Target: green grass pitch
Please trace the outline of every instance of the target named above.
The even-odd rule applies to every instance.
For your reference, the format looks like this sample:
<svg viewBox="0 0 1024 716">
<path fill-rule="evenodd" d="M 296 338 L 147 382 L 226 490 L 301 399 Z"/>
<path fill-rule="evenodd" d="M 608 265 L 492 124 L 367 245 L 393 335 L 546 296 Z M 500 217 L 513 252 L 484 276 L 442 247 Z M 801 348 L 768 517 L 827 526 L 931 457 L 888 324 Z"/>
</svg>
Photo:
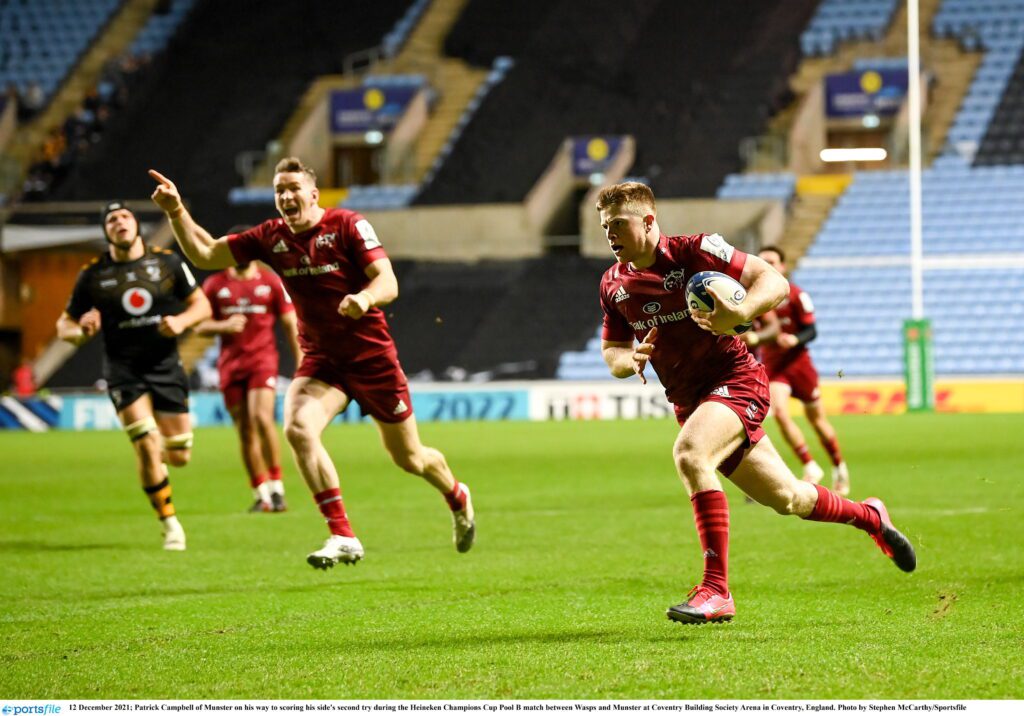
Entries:
<svg viewBox="0 0 1024 716">
<path fill-rule="evenodd" d="M 231 430 L 199 429 L 192 465 L 173 473 L 174 498 L 190 541 L 187 553 L 163 553 L 157 523 L 137 484 L 128 441 L 119 433 L 0 434 L 0 692 L 7 698 L 461 698 L 622 699 L 807 698 L 1024 699 L 1023 415 L 843 417 L 835 420 L 852 473 L 854 498 L 879 494 L 918 549 L 919 569 L 911 576 L 898 571 L 864 534 L 845 526 L 806 523 L 745 502 L 729 485 L 732 526 L 730 577 L 739 615 L 728 625 L 683 626 L 667 621 L 665 611 L 699 579 L 701 559 L 690 506 L 671 466 L 670 447 L 677 428 L 669 421 L 421 425 L 425 441 L 444 450 L 459 477 L 472 486 L 478 515 L 478 544 L 465 556 L 452 548 L 449 515 L 440 495 L 390 465 L 371 426 L 331 426 L 325 439 L 341 470 L 346 504 L 368 554 L 360 565 L 320 573 L 305 565 L 305 554 L 320 545 L 327 532 L 288 458 L 285 463 L 289 513 L 246 515 L 249 495 Z"/>
</svg>

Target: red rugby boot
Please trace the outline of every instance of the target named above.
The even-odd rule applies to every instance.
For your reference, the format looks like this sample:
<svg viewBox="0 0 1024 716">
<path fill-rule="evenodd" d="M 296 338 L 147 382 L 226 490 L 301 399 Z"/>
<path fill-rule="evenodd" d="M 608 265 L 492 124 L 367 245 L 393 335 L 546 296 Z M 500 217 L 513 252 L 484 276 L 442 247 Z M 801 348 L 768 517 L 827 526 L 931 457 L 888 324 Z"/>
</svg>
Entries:
<svg viewBox="0 0 1024 716">
<path fill-rule="evenodd" d="M 862 502 L 876 511 L 880 519 L 880 527 L 878 531 L 870 534 L 875 542 L 886 556 L 892 559 L 898 568 L 906 572 L 913 572 L 916 567 L 916 556 L 914 548 L 908 539 L 895 528 L 882 501 L 878 498 L 870 497 Z"/>
<path fill-rule="evenodd" d="M 701 585 L 697 585 L 687 594 L 688 600 L 667 609 L 667 617 L 671 620 L 682 623 L 695 624 L 730 621 L 736 612 L 732 595 L 723 596 Z"/>
</svg>

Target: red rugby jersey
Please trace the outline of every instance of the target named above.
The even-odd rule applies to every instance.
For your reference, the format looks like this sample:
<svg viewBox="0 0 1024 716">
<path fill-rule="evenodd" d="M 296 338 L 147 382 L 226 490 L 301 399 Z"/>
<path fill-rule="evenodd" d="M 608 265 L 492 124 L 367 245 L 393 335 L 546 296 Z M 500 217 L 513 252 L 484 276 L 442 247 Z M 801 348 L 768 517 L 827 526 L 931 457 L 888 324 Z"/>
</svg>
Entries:
<svg viewBox="0 0 1024 716">
<path fill-rule="evenodd" d="M 299 321 L 299 337 L 304 352 L 326 355 L 339 362 L 357 361 L 393 350 L 394 344 L 383 311 L 372 307 L 359 321 L 338 314 L 338 307 L 345 295 L 358 293 L 370 282 L 364 270 L 371 262 L 387 257 L 370 223 L 358 213 L 343 209 L 327 209 L 320 222 L 304 232 L 293 234 L 282 218 L 269 220 L 240 234 L 228 236 L 229 246 L 236 261 L 260 260 L 272 267 L 282 279 L 294 304 Z"/>
<path fill-rule="evenodd" d="M 791 282 L 788 296 L 774 310 L 779 320 L 781 333 L 796 334 L 815 323 L 813 303 L 807 293 Z M 773 342 L 766 342 L 761 345 L 761 357 L 767 367 L 777 370 L 782 369 L 808 352 L 806 345 L 800 345 L 790 348 L 782 348 Z"/>
<path fill-rule="evenodd" d="M 223 320 L 233 315 L 244 315 L 247 320 L 243 332 L 236 334 L 219 334 L 220 352 L 217 365 L 221 373 L 247 373 L 257 368 L 270 367 L 277 371 L 278 357 L 274 327 L 276 321 L 281 315 L 295 311 L 292 303 L 279 278 L 270 271 L 258 270 L 253 277 L 246 279 L 231 276 L 227 270 L 209 276 L 202 286 L 211 304 L 214 320 Z"/>
<path fill-rule="evenodd" d="M 654 265 L 643 269 L 617 263 L 606 271 L 601 281 L 600 298 L 604 316 L 602 336 L 605 340 L 620 342 L 642 339 L 653 326 L 659 328 L 650 362 L 664 387 L 669 401 L 685 409 L 691 409 L 713 389 L 729 381 L 742 380 L 745 372 L 760 369 L 744 344 L 735 336 L 717 336 L 700 328 L 689 317 L 685 294 L 686 283 L 693 274 L 708 270 L 719 271 L 739 280 L 748 255 L 733 247 L 717 234 L 700 234 L 691 236 L 660 237 Z"/>
</svg>

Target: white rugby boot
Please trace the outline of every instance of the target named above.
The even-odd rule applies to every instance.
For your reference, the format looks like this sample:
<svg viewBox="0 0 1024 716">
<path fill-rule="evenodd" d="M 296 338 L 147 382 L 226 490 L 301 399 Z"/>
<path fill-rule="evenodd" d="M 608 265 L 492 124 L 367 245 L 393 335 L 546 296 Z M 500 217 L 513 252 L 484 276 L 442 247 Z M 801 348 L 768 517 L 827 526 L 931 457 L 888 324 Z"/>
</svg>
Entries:
<svg viewBox="0 0 1024 716">
<path fill-rule="evenodd" d="M 849 472 L 845 461 L 841 461 L 838 465 L 833 467 L 832 474 L 832 490 L 841 496 L 847 496 L 850 492 L 850 483 Z"/>
<path fill-rule="evenodd" d="M 802 479 L 807 482 L 817 485 L 821 482 L 824 476 L 824 472 L 820 466 L 813 460 L 803 465 Z"/>
<path fill-rule="evenodd" d="M 461 486 L 463 491 L 465 505 L 462 510 L 452 511 L 453 527 L 453 541 L 458 552 L 464 553 L 470 550 L 475 540 L 475 517 L 469 487 L 462 482 Z"/>
<path fill-rule="evenodd" d="M 339 563 L 347 565 L 356 563 L 364 557 L 364 550 L 358 538 L 335 535 L 331 535 L 325 542 L 322 548 L 309 554 L 306 562 L 315 568 L 325 570 L 334 566 Z"/>
<path fill-rule="evenodd" d="M 181 525 L 176 516 L 171 516 L 162 520 L 163 542 L 163 549 L 170 551 L 184 551 L 186 548 L 186 538 L 185 533 Z"/>
</svg>

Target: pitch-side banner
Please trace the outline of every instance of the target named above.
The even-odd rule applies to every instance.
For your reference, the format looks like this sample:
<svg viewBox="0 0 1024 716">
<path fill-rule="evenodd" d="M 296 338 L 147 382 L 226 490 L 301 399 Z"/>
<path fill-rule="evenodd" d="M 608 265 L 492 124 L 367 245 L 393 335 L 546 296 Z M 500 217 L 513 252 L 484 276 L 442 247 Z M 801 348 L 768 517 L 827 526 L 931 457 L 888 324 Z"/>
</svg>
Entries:
<svg viewBox="0 0 1024 716">
<path fill-rule="evenodd" d="M 413 407 L 419 421 L 589 420 L 670 418 L 674 413 L 659 384 L 642 385 L 635 379 L 585 382 L 555 381 L 492 383 L 475 385 L 434 383 L 412 385 Z M 25 399 L 4 398 L 0 404 L 0 428 L 42 430 L 54 428 L 81 430 L 121 428 L 109 399 L 103 393 L 77 393 Z M 1024 413 L 1024 377 L 999 379 L 937 380 L 935 386 L 935 412 L 984 413 Z M 821 383 L 821 396 L 828 414 L 898 414 L 906 411 L 905 390 L 901 379 L 877 380 L 840 380 Z M 189 403 L 195 426 L 230 425 L 231 421 L 219 392 L 194 392 Z M 339 423 L 369 420 L 354 403 L 334 420 Z M 278 395 L 276 420 L 282 422 L 283 396 Z M 800 411 L 795 403 L 791 410 Z"/>
</svg>

